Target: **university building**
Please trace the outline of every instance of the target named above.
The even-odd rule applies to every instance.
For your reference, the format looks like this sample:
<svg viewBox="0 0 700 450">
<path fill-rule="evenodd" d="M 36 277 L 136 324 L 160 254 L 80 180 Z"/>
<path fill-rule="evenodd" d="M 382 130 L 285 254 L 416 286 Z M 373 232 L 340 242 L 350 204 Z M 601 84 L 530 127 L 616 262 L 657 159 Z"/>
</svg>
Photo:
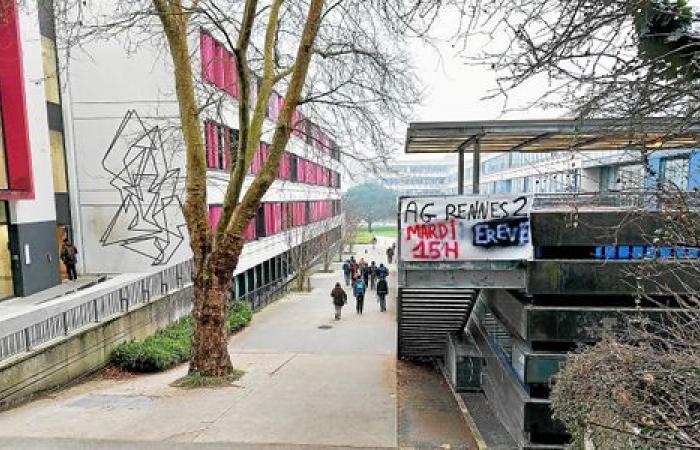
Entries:
<svg viewBox="0 0 700 450">
<path fill-rule="evenodd" d="M 40 0 L 19 6 L 10 1 L 9 20 L 0 23 L 0 103 L 2 110 L 0 177 L 0 298 L 29 295 L 59 284 L 65 276 L 59 257 L 60 245 L 66 236 L 79 248 L 78 271 L 85 274 L 109 274 L 154 272 L 192 257 L 181 205 L 184 201 L 185 154 L 180 131 L 172 65 L 166 49 L 148 39 L 131 46 L 118 39 L 90 42 L 72 51 L 71 61 L 64 61 L 57 50 L 52 0 Z M 293 114 L 295 127 L 277 177 L 246 233 L 247 241 L 237 269 L 237 293 L 249 292 L 289 274 L 289 251 L 319 238 L 333 238 L 339 234 L 341 173 L 340 151 L 332 136 L 334 130 L 323 130 L 300 109 Z M 235 72 L 235 59 L 214 31 L 204 27 L 191 34 L 190 46 L 199 97 L 218 100 L 202 111 L 202 126 L 208 170 L 208 199 L 211 223 L 218 221 L 238 135 L 238 83 Z M 263 139 L 244 184 L 246 190 L 265 162 L 274 125 L 283 106 L 283 98 L 275 92 L 268 103 Z"/>
</svg>

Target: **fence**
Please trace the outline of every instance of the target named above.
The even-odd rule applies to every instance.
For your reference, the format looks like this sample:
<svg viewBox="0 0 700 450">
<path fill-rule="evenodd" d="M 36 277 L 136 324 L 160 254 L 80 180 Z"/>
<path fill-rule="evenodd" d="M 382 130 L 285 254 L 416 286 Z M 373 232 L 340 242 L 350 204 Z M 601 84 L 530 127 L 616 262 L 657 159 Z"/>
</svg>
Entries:
<svg viewBox="0 0 700 450">
<path fill-rule="evenodd" d="M 64 310 L 53 313 L 37 322 L 0 337 L 0 362 L 21 353 L 30 351 L 36 347 L 91 325 L 127 312 L 136 305 L 147 303 L 154 299 L 173 293 L 192 283 L 192 260 L 188 260 L 137 280 L 110 292 L 100 294 L 93 298 L 86 299 L 80 304 L 68 307 Z M 182 296 L 178 301 L 191 303 L 191 298 Z"/>
</svg>

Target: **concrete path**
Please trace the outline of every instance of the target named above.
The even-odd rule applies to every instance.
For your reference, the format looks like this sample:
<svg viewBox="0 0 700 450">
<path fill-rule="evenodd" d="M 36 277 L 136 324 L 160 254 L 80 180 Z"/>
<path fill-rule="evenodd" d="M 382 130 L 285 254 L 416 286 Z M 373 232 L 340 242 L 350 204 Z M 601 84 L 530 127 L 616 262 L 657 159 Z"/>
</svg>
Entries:
<svg viewBox="0 0 700 450">
<path fill-rule="evenodd" d="M 170 383 L 186 374 L 186 365 L 162 374 L 142 376 L 120 381 L 97 379 L 0 414 L 0 449 L 142 448 L 146 449 L 217 448 L 395 448 L 399 445 L 412 446 L 404 438 L 400 444 L 397 420 L 398 402 L 396 348 L 395 291 L 390 297 L 389 312 L 381 313 L 372 291 L 366 298 L 364 315 L 356 316 L 352 299 L 344 310 L 342 321 L 334 322 L 330 291 L 336 281 L 342 281 L 340 271 L 330 274 L 317 274 L 312 279 L 313 293 L 293 294 L 255 315 L 252 325 L 231 340 L 230 349 L 234 365 L 246 371 L 246 375 L 233 386 L 218 389 L 186 390 L 171 387 Z M 375 250 L 358 245 L 357 257 L 384 262 L 386 242 Z M 457 431 L 448 437 L 461 442 L 466 433 L 457 420 Z M 390 287 L 396 288 L 395 266 L 391 266 Z M 443 441 L 441 434 L 431 441 L 438 448 Z M 426 444 L 425 436 L 415 436 L 416 443 Z M 420 425 L 407 423 L 408 428 L 422 430 Z M 426 414 L 407 414 L 422 420 Z"/>
</svg>

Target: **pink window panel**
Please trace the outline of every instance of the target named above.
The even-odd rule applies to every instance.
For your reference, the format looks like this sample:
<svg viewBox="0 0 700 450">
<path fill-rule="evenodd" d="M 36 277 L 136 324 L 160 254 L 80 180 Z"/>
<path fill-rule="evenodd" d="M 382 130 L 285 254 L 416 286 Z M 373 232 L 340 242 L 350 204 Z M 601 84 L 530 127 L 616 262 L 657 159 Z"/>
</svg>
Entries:
<svg viewBox="0 0 700 450">
<path fill-rule="evenodd" d="M 252 241 L 256 239 L 256 234 L 255 217 L 250 220 L 244 232 L 243 237 L 245 241 Z"/>
<path fill-rule="evenodd" d="M 224 51 L 223 58 L 224 84 L 224 88 L 226 92 L 233 96 L 237 95 L 236 89 L 236 85 L 235 81 L 237 75 L 235 69 L 234 57 L 229 51 Z"/>
<path fill-rule="evenodd" d="M 227 127 L 222 130 L 223 134 L 223 161 L 224 165 L 223 169 L 230 170 L 231 166 L 230 158 L 231 146 L 231 132 Z"/>
<path fill-rule="evenodd" d="M 300 111 L 296 110 L 293 113 L 292 124 L 294 137 L 295 136 L 302 139 L 306 136 L 303 129 L 304 127 L 304 115 Z"/>
<path fill-rule="evenodd" d="M 265 235 L 270 236 L 274 234 L 274 219 L 273 214 L 274 216 L 273 205 L 270 203 L 264 203 L 263 206 L 264 221 L 265 229 Z"/>
<path fill-rule="evenodd" d="M 282 225 L 283 215 L 283 204 L 281 203 L 275 203 L 274 205 L 275 217 L 275 233 L 279 233 L 284 230 L 283 229 Z"/>
<path fill-rule="evenodd" d="M 223 89 L 225 87 L 224 72 L 224 56 L 226 52 L 222 45 L 218 41 L 215 45 L 214 68 L 214 84 L 218 87 Z"/>
<path fill-rule="evenodd" d="M 214 52 L 215 42 L 212 36 L 205 32 L 201 32 L 200 37 L 200 53 L 202 68 L 202 76 L 205 81 L 214 83 Z"/>
<path fill-rule="evenodd" d="M 289 180 L 291 177 L 291 164 L 290 157 L 289 153 L 284 152 L 282 156 L 278 170 L 278 180 Z"/>
<path fill-rule="evenodd" d="M 208 168 L 217 168 L 217 149 L 218 145 L 217 138 L 217 132 L 216 125 L 212 122 L 205 122 L 205 139 L 206 159 Z"/>
<path fill-rule="evenodd" d="M 277 95 L 277 110 L 278 118 L 280 116 L 284 106 L 284 98 L 281 96 Z"/>
<path fill-rule="evenodd" d="M 307 164 L 307 182 L 310 184 L 316 184 L 316 164 L 314 163 L 309 162 L 309 164 Z"/>
<path fill-rule="evenodd" d="M 323 166 L 319 165 L 316 165 L 316 184 L 322 185 L 323 183 L 325 170 Z"/>
<path fill-rule="evenodd" d="M 223 210 L 224 209 L 220 206 L 214 205 L 210 205 L 209 207 L 209 211 L 210 223 L 213 231 L 216 227 L 221 217 Z"/>
</svg>

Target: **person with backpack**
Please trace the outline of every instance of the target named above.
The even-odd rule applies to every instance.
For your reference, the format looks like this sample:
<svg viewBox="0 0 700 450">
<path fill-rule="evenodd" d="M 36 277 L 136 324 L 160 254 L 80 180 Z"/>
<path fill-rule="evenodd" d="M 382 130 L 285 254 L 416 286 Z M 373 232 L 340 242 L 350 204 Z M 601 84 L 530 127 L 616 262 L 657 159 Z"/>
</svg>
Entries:
<svg viewBox="0 0 700 450">
<path fill-rule="evenodd" d="M 392 247 L 388 247 L 390 248 L 387 248 L 386 252 L 388 264 L 391 264 L 393 259 L 394 253 L 394 248 Z"/>
<path fill-rule="evenodd" d="M 63 242 L 63 246 L 60 253 L 60 257 L 66 268 L 69 280 L 77 280 L 77 273 L 76 269 L 78 250 L 76 246 L 70 242 L 68 238 L 65 238 Z"/>
<path fill-rule="evenodd" d="M 388 284 L 385 278 L 380 278 L 379 282 L 377 283 L 376 290 L 381 312 L 386 312 L 386 296 L 389 290 Z"/>
<path fill-rule="evenodd" d="M 340 320 L 341 318 L 342 307 L 347 303 L 347 296 L 345 292 L 341 287 L 340 283 L 336 283 L 336 284 L 330 295 L 331 295 L 332 299 L 335 309 L 335 320 Z"/>
<path fill-rule="evenodd" d="M 369 278 L 370 282 L 369 285 L 371 290 L 374 290 L 375 288 L 378 276 L 378 268 L 376 265 L 375 261 L 372 261 L 370 266 L 369 267 Z"/>
<path fill-rule="evenodd" d="M 386 267 L 382 262 L 378 268 L 378 275 L 380 278 L 384 278 L 388 277 L 389 273 L 389 271 L 387 267 Z"/>
<path fill-rule="evenodd" d="M 356 299 L 356 314 L 363 314 L 364 297 L 366 292 L 366 285 L 361 277 L 358 277 L 355 282 L 353 286 L 353 293 Z"/>
<path fill-rule="evenodd" d="M 346 260 L 343 264 L 342 268 L 345 280 L 345 284 L 346 286 L 350 286 L 352 278 L 352 264 L 350 260 Z"/>
<path fill-rule="evenodd" d="M 362 269 L 361 276 L 365 284 L 365 286 L 369 286 L 370 268 L 366 263 Z"/>
</svg>

